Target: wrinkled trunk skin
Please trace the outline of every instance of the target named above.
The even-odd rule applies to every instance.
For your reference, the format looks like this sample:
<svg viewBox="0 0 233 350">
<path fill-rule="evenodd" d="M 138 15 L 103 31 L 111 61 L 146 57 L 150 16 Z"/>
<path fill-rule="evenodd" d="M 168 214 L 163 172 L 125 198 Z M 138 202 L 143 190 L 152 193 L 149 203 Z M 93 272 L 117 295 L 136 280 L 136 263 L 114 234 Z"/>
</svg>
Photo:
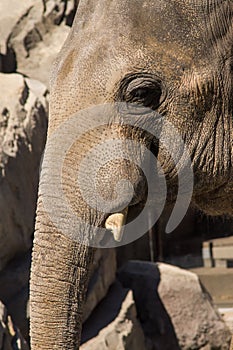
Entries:
<svg viewBox="0 0 233 350">
<path fill-rule="evenodd" d="M 93 255 L 93 249 L 74 242 L 57 231 L 47 217 L 43 210 L 42 202 L 39 198 L 37 213 L 37 227 L 35 235 L 31 276 L 31 296 L 30 305 L 31 327 L 31 347 L 33 350 L 74 349 L 78 349 L 82 322 L 82 313 L 86 289 L 87 288 L 89 267 L 91 263 Z"/>
</svg>

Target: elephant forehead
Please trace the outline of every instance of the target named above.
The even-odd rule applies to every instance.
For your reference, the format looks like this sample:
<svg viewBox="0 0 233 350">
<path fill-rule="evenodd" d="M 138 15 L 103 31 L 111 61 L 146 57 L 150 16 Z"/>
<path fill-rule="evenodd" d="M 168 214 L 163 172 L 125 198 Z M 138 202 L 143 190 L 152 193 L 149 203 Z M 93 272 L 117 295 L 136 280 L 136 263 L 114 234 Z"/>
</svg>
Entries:
<svg viewBox="0 0 233 350">
<path fill-rule="evenodd" d="M 86 1 L 81 2 L 80 7 L 78 11 L 73 29 L 73 36 L 80 35 L 80 32 L 85 33 L 89 41 L 94 38 L 99 40 L 106 35 L 111 40 L 122 38 L 126 38 L 132 42 L 146 42 L 152 38 L 156 38 L 156 41 L 169 44 L 175 41 L 183 46 L 192 37 L 196 36 L 199 30 L 200 33 L 202 29 L 197 27 L 199 23 L 198 19 L 204 14 L 201 6 L 189 6 L 185 1 L 170 1 L 158 0 L 154 1 L 130 0 L 106 1 L 97 1 L 91 6 Z M 195 35 L 190 36 L 191 31 L 195 31 Z"/>
<path fill-rule="evenodd" d="M 232 1 L 212 0 L 196 0 L 192 1 L 176 0 L 116 0 L 112 1 L 108 0 L 97 1 L 93 0 L 81 1 L 79 7 L 75 22 L 73 29 L 73 35 L 79 35 L 81 30 L 95 37 L 101 38 L 105 33 L 109 37 L 120 36 L 129 38 L 133 42 L 137 41 L 144 42 L 151 38 L 156 39 L 156 41 L 168 44 L 174 42 L 178 43 L 187 50 L 189 46 L 196 46 L 197 50 L 202 43 L 197 39 L 206 35 L 206 24 L 208 21 L 211 13 L 216 13 L 220 20 L 219 23 L 224 22 L 219 9 L 224 7 Z"/>
<path fill-rule="evenodd" d="M 197 0 L 193 1 L 175 0 L 166 1 L 162 0 L 86 0 L 80 2 L 72 29 L 54 66 L 51 82 L 52 89 L 55 93 L 55 99 L 60 100 L 59 107 L 55 114 L 64 113 L 65 105 L 69 104 L 69 113 L 73 113 L 90 105 L 111 101 L 115 86 L 126 74 L 141 71 L 151 72 L 160 74 L 170 81 L 181 80 L 184 70 L 189 70 L 194 66 L 198 67 L 209 66 L 209 62 L 213 60 L 212 53 L 217 52 L 231 51 L 232 44 L 225 40 L 225 46 L 221 48 L 221 41 L 231 32 L 232 1 L 215 0 Z M 216 40 L 218 41 L 218 50 L 213 49 Z M 51 113 L 56 106 L 51 108 Z"/>
<path fill-rule="evenodd" d="M 80 3 L 74 24 L 70 34 L 57 60 L 53 76 L 59 79 L 63 84 L 66 77 L 69 82 L 74 81 L 77 87 L 77 80 L 82 80 L 82 84 L 94 82 L 96 75 L 99 87 L 104 84 L 105 76 L 110 78 L 112 83 L 125 73 L 144 70 L 156 72 L 172 72 L 174 66 L 177 76 L 177 65 L 185 66 L 190 64 L 195 56 L 197 57 L 202 41 L 196 39 L 203 31 L 198 25 L 196 16 L 186 9 L 185 3 L 179 8 L 173 2 L 132 0 L 106 1 L 93 1 L 89 0 Z M 98 88 L 94 90 L 98 93 Z"/>
<path fill-rule="evenodd" d="M 104 62 L 109 65 L 115 64 L 114 60 L 118 62 L 118 66 L 130 57 L 132 58 L 131 68 L 133 63 L 148 67 L 148 62 L 153 56 L 155 68 L 162 61 L 169 66 L 171 57 L 186 67 L 191 61 L 195 61 L 197 66 L 199 60 L 206 56 L 207 52 L 211 52 L 214 41 L 220 42 L 232 26 L 231 21 L 233 9 L 232 1 L 212 0 L 198 0 L 194 1 L 174 0 L 169 1 L 161 0 L 152 1 L 146 0 L 104 0 L 100 1 L 88 0 L 80 2 L 72 30 L 57 61 L 59 63 L 57 72 L 63 71 L 67 72 L 67 67 L 71 67 L 71 62 L 74 61 L 75 66 L 80 68 L 88 59 L 88 64 L 93 67 Z"/>
</svg>

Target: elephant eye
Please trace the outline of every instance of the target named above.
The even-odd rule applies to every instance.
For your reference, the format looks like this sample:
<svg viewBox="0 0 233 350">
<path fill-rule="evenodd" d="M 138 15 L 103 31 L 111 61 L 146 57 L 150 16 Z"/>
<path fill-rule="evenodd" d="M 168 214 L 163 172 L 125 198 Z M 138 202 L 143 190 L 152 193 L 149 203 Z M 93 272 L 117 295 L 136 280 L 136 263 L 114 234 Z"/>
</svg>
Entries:
<svg viewBox="0 0 233 350">
<path fill-rule="evenodd" d="M 124 84 L 123 84 L 121 92 L 121 96 L 122 96 L 121 100 L 141 106 L 153 109 L 154 110 L 158 108 L 162 102 L 162 96 L 163 94 L 161 81 L 149 75 L 145 77 L 145 76 L 138 78 L 132 79 Z"/>
</svg>

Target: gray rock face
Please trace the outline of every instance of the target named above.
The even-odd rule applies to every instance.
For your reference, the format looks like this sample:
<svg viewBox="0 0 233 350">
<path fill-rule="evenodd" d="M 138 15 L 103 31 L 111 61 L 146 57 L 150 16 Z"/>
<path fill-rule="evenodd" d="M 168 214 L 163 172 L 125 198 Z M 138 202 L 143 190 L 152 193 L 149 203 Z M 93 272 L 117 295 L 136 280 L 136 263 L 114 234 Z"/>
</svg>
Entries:
<svg viewBox="0 0 233 350">
<path fill-rule="evenodd" d="M 114 249 L 98 249 L 95 253 L 94 259 L 94 263 L 92 268 L 90 281 L 89 284 L 86 303 L 84 309 L 84 316 L 83 323 L 89 317 L 91 313 L 101 300 L 105 297 L 108 292 L 110 285 L 115 281 L 116 273 L 116 253 Z"/>
<path fill-rule="evenodd" d="M 71 25 L 72 21 L 78 2 L 74 0 L 65 1 L 61 0 L 31 0 L 23 1 L 19 6 L 19 1 L 15 0 L 0 5 L 0 28 L 1 35 L 0 58 L 1 63 L 0 71 L 7 72 L 12 72 L 16 70 L 21 73 L 25 74 L 31 78 L 39 80 L 48 86 L 51 67 L 54 60 L 69 32 L 69 25 Z"/>
<path fill-rule="evenodd" d="M 11 2 L 5 1 L 1 1 L 0 6 L 0 31 L 1 35 L 0 48 L 0 52 L 1 54 L 5 54 L 7 50 L 7 40 L 12 32 L 14 27 L 18 21 L 24 14 L 28 12 L 35 2 L 35 0 L 25 0 L 20 2 L 16 0 L 11 0 Z"/>
<path fill-rule="evenodd" d="M 83 334 L 82 336 L 83 340 L 80 350 L 95 350 L 99 349 L 104 350 L 146 350 L 145 346 L 144 337 L 140 324 L 137 319 L 136 312 L 135 303 L 133 298 L 132 291 L 123 288 L 116 282 L 111 288 L 107 296 L 94 311 L 91 316 L 84 325 Z"/>
<path fill-rule="evenodd" d="M 136 261 L 130 261 L 121 269 L 118 276 L 124 287 L 132 289 L 138 313 L 147 342 L 147 349 L 152 350 L 188 350 L 192 349 L 213 350 L 217 349 L 225 350 L 229 350 L 230 332 L 213 305 L 209 295 L 203 289 L 197 277 L 194 273 L 189 272 L 176 267 L 160 263 L 156 264 L 152 263 Z"/>
<path fill-rule="evenodd" d="M 22 17 L 15 26 L 9 38 L 8 47 L 14 51 L 17 64 L 17 70 L 33 79 L 37 79 L 44 83 L 48 86 L 51 66 L 64 41 L 69 31 L 69 27 L 64 25 L 58 26 L 64 15 L 65 9 L 65 2 L 50 0 L 43 4 L 42 0 L 37 0 L 26 16 Z"/>
<path fill-rule="evenodd" d="M 40 161 L 45 142 L 47 126 L 48 103 L 46 86 L 34 80 L 25 78 L 18 74 L 0 74 L 0 81 L 2 94 L 0 96 L 0 210 L 1 214 L 0 219 L 0 272 L 11 258 L 19 254 L 27 251 L 31 247 L 34 222 Z"/>
<path fill-rule="evenodd" d="M 15 326 L 12 322 L 11 318 L 10 318 L 4 305 L 0 302 L 0 349 L 3 350 L 29 350 L 29 348 L 27 344 L 21 335 L 20 331 Z"/>
<path fill-rule="evenodd" d="M 20 53 L 22 47 L 22 43 L 16 43 L 16 38 L 13 40 L 12 38 L 12 46 L 16 52 L 16 56 L 18 64 L 18 70 L 22 73 L 32 78 L 40 81 L 49 87 L 49 83 L 51 67 L 59 51 L 60 51 L 61 45 L 65 40 L 69 32 L 69 27 L 63 24 L 59 26 L 54 26 L 52 30 L 44 34 L 42 41 L 37 42 L 36 46 L 30 49 L 30 54 L 23 57 Z"/>
</svg>

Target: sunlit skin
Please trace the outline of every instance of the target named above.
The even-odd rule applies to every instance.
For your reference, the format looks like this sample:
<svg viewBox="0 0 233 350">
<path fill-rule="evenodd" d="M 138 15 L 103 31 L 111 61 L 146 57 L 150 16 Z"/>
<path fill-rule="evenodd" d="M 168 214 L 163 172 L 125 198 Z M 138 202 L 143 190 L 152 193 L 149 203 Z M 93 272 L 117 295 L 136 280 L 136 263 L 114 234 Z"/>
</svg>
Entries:
<svg viewBox="0 0 233 350">
<path fill-rule="evenodd" d="M 233 34 L 232 21 L 233 5 L 232 1 L 209 0 L 187 1 L 177 1 L 81 0 L 72 30 L 59 55 L 52 71 L 49 127 L 48 134 L 50 138 L 62 123 L 69 119 L 71 115 L 89 107 L 105 103 L 130 102 L 151 108 L 154 113 L 159 113 L 176 128 L 188 148 L 194 174 L 193 204 L 208 214 L 215 215 L 233 215 L 232 125 L 233 107 L 232 64 Z M 43 197 L 47 194 L 40 194 L 38 205 L 31 280 L 31 322 L 32 350 L 76 350 L 79 345 L 82 319 L 83 302 L 87 285 L 93 250 L 78 243 L 67 237 L 54 226 L 43 207 Z M 159 142 L 143 132 L 117 126 L 113 122 L 113 117 L 109 115 L 109 123 L 101 132 L 94 130 L 72 145 L 63 164 L 63 187 L 74 211 L 81 217 L 96 225 L 103 225 L 103 216 L 88 207 L 82 197 L 75 179 L 79 163 L 91 147 L 110 137 L 123 139 L 129 136 L 134 140 L 140 141 L 147 147 L 153 149 L 165 173 L 170 191 L 170 200 L 174 201 L 173 194 L 177 182 L 175 168 L 168 151 L 163 148 Z M 114 186 L 120 179 L 125 177 L 135 185 L 134 205 L 139 205 L 146 197 L 146 186 L 139 168 L 123 160 L 113 162 L 102 168 L 98 188 L 104 196 L 114 197 Z M 160 133 L 161 138 L 173 136 L 166 122 Z M 119 189 L 121 203 L 114 202 L 115 209 L 124 205 L 124 192 Z M 174 148 L 179 155 L 180 150 L 174 138 Z M 65 129 L 63 137 L 68 137 Z M 59 144 L 56 152 L 59 157 Z M 85 123 L 84 119 L 79 123 Z"/>
</svg>

